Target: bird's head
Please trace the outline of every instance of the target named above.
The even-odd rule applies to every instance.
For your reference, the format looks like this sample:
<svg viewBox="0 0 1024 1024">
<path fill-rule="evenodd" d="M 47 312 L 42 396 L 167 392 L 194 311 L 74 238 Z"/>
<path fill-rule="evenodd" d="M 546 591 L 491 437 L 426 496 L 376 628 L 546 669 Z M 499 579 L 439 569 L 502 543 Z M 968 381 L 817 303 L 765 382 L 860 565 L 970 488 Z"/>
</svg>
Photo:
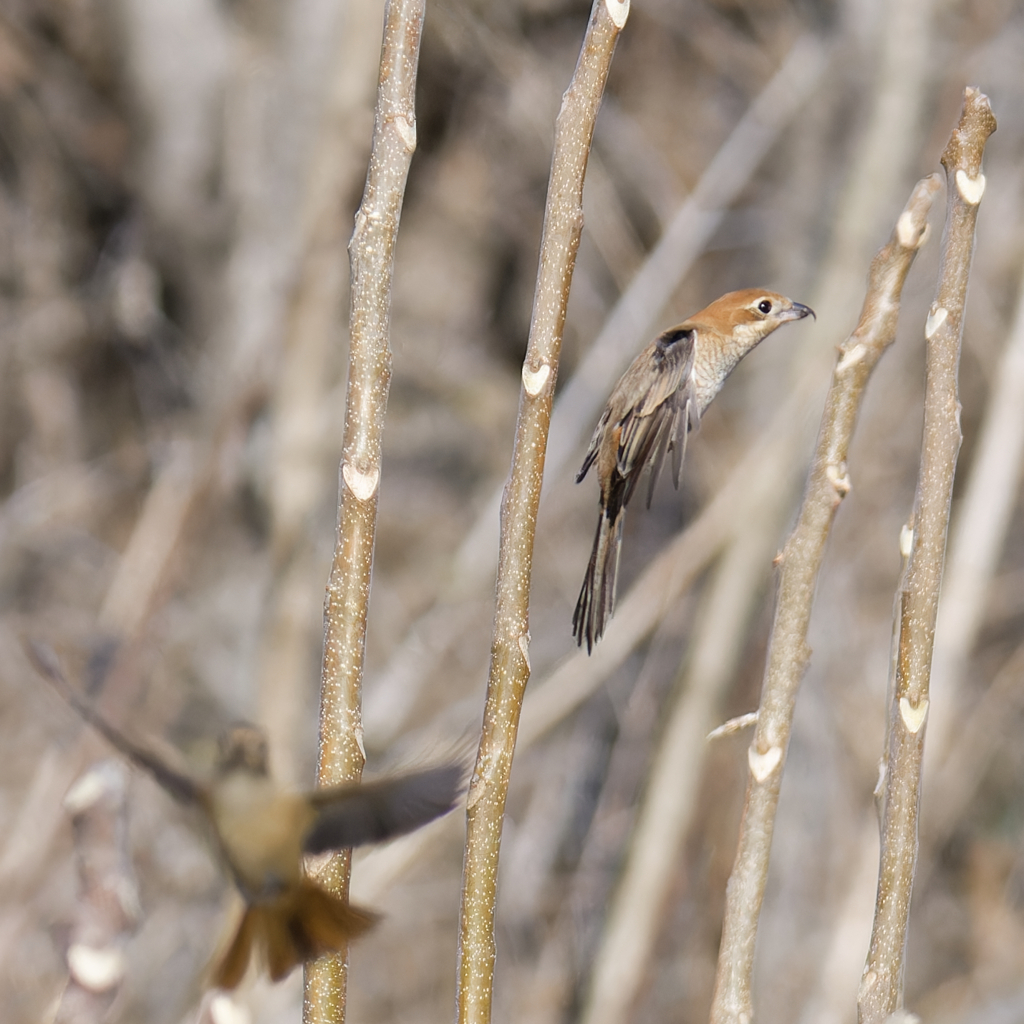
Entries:
<svg viewBox="0 0 1024 1024">
<path fill-rule="evenodd" d="M 727 293 L 708 306 L 687 325 L 703 331 L 713 350 L 717 348 L 725 362 L 722 368 L 723 379 L 736 362 L 774 331 L 786 323 L 814 314 L 811 308 L 772 291 L 751 288 Z"/>
<path fill-rule="evenodd" d="M 268 772 L 268 745 L 265 733 L 258 727 L 249 723 L 236 723 L 223 731 L 219 737 L 217 767 L 219 773 L 225 775 L 231 772 L 239 771 L 258 776 L 266 776 Z"/>
<path fill-rule="evenodd" d="M 810 316 L 815 317 L 814 311 L 810 307 L 777 293 L 763 289 L 749 288 L 725 294 L 706 308 L 705 313 L 720 319 L 727 330 L 747 325 L 756 326 L 762 337 L 784 323 Z"/>
</svg>

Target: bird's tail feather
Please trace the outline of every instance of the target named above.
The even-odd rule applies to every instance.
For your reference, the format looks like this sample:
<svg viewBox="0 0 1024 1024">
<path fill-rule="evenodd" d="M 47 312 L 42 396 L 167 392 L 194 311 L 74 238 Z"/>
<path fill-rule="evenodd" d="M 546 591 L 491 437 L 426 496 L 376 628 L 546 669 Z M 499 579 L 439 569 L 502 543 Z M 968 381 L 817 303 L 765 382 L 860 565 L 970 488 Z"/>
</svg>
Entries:
<svg viewBox="0 0 1024 1024">
<path fill-rule="evenodd" d="M 262 958 L 273 981 L 278 981 L 304 961 L 342 949 L 349 940 L 370 928 L 378 918 L 373 913 L 351 905 L 347 900 L 330 894 L 309 880 L 303 880 L 299 885 L 271 903 L 248 905 L 232 941 L 212 972 L 211 983 L 217 988 L 232 989 L 243 979 L 253 953 Z"/>
<path fill-rule="evenodd" d="M 235 988 L 245 975 L 250 960 L 257 923 L 255 908 L 246 906 L 244 914 L 227 949 L 211 972 L 210 982 L 214 987 L 230 990 Z"/>
<path fill-rule="evenodd" d="M 585 642 L 589 653 L 603 633 L 614 607 L 619 557 L 623 511 L 621 506 L 611 518 L 603 509 L 599 519 L 591 556 L 573 617 L 573 633 L 580 647 Z"/>
</svg>

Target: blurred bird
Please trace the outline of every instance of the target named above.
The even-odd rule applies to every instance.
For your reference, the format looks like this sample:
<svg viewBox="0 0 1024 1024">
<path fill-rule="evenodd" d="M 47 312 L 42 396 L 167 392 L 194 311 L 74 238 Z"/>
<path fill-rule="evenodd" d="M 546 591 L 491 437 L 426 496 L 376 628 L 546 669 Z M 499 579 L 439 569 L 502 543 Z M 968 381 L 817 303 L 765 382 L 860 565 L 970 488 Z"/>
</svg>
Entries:
<svg viewBox="0 0 1024 1024">
<path fill-rule="evenodd" d="M 673 483 L 677 487 L 688 431 L 693 429 L 737 363 L 761 341 L 784 323 L 815 315 L 809 307 L 773 292 L 753 288 L 727 293 L 684 322 L 661 333 L 633 362 L 617 383 L 599 420 L 576 481 L 581 482 L 594 464 L 600 485 L 600 515 L 592 553 L 573 617 L 573 632 L 579 646 L 585 641 L 589 652 L 603 633 L 613 611 L 624 510 L 645 467 L 651 468 L 646 502 L 649 506 L 666 452 L 672 452 Z"/>
<path fill-rule="evenodd" d="M 453 763 L 365 783 L 342 784 L 297 794 L 275 784 L 269 775 L 266 736 L 249 723 L 232 726 L 221 736 L 216 774 L 211 783 L 200 782 L 168 766 L 163 759 L 124 736 L 79 696 L 65 678 L 53 650 L 34 641 L 27 645 L 33 663 L 75 711 L 132 762 L 151 774 L 178 801 L 200 807 L 209 821 L 217 848 L 247 904 L 233 939 L 210 973 L 213 986 L 231 990 L 241 981 L 254 953 L 277 982 L 302 962 L 335 951 L 374 924 L 378 916 L 324 890 L 303 874 L 302 857 L 389 839 L 411 831 L 452 810 L 464 787 L 465 766 Z"/>
</svg>

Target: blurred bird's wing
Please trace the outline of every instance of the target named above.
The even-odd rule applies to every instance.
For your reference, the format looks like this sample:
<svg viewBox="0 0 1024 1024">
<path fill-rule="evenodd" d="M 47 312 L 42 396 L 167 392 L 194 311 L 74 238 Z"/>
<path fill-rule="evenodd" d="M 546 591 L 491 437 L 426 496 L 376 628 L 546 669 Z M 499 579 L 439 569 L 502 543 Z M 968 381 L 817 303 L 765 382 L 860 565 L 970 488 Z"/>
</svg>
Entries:
<svg viewBox="0 0 1024 1024">
<path fill-rule="evenodd" d="M 51 684 L 70 707 L 86 722 L 94 728 L 121 753 L 138 767 L 149 773 L 167 792 L 183 803 L 207 805 L 205 788 L 195 780 L 170 766 L 156 754 L 131 740 L 111 724 L 78 694 L 65 677 L 55 652 L 48 646 L 36 640 L 29 640 L 25 646 L 33 665 Z"/>
<path fill-rule="evenodd" d="M 304 852 L 314 854 L 381 841 L 409 832 L 450 811 L 463 791 L 466 768 L 460 763 L 450 763 L 433 768 L 366 783 L 358 783 L 317 789 L 307 796 L 318 813 L 316 819 L 306 834 L 302 844 Z"/>
</svg>

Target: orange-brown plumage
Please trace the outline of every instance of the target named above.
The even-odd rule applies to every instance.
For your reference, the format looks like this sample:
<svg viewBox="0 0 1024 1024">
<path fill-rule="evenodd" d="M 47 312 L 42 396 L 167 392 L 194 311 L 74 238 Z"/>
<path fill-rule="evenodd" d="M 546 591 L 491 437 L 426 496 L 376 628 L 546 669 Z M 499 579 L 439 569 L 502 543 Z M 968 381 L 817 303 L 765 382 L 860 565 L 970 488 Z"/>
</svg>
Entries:
<svg viewBox="0 0 1024 1024">
<path fill-rule="evenodd" d="M 586 641 L 588 652 L 602 635 L 613 611 L 623 515 L 644 468 L 651 467 L 647 498 L 648 506 L 666 453 L 672 452 L 673 483 L 677 487 L 687 437 L 740 359 L 782 324 L 814 313 L 809 307 L 763 289 L 746 289 L 727 293 L 684 322 L 663 332 L 635 358 L 614 388 L 596 428 L 576 481 L 580 482 L 594 465 L 601 489 L 599 519 L 591 557 L 573 617 L 573 631 L 579 645 Z"/>
<path fill-rule="evenodd" d="M 339 950 L 349 941 L 373 926 L 378 915 L 352 905 L 346 899 L 329 894 L 309 879 L 301 879 L 265 903 L 246 904 L 242 917 L 226 950 L 218 959 L 211 973 L 210 982 L 215 988 L 232 989 L 240 983 L 253 959 L 264 966 L 273 981 L 280 980 L 305 961 Z"/>
<path fill-rule="evenodd" d="M 466 767 L 458 761 L 369 782 L 324 787 L 308 792 L 294 792 L 275 784 L 268 772 L 266 737 L 255 725 L 236 725 L 222 735 L 217 774 L 211 781 L 199 781 L 167 765 L 165 761 L 112 726 L 68 684 L 52 651 L 40 644 L 28 644 L 31 659 L 77 713 L 131 761 L 151 774 L 174 798 L 203 810 L 221 857 L 245 902 L 245 910 L 232 938 L 211 971 L 212 984 L 231 989 L 240 982 L 253 958 L 264 965 L 275 982 L 306 960 L 343 948 L 348 941 L 373 925 L 378 916 L 328 892 L 303 874 L 303 857 L 381 841 L 409 832 L 452 809 L 463 788 Z"/>
</svg>

